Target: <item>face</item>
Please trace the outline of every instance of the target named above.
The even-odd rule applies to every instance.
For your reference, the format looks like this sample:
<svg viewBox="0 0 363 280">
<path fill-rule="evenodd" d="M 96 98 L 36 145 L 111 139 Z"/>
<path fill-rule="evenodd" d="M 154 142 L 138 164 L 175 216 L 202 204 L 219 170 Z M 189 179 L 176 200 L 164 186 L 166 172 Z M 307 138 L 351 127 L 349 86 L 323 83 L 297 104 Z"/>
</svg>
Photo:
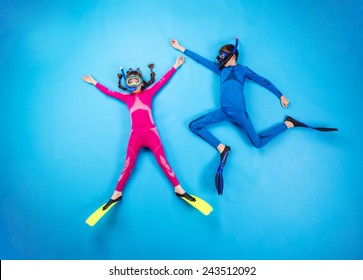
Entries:
<svg viewBox="0 0 363 280">
<path fill-rule="evenodd" d="M 224 65 L 224 67 L 235 66 L 236 64 L 236 55 L 233 55 L 229 61 Z"/>
<path fill-rule="evenodd" d="M 141 83 L 138 87 L 137 85 L 137 88 L 133 91 L 131 92 L 136 93 L 140 93 L 142 88 L 143 83 L 142 85 Z"/>
<path fill-rule="evenodd" d="M 222 47 L 219 51 L 218 55 L 216 58 L 216 59 L 219 64 L 220 69 L 222 68 L 220 67 L 226 68 L 224 67 L 235 66 L 236 64 L 236 55 L 232 55 L 232 57 L 230 56 L 231 54 L 231 47 L 232 49 L 233 45 L 228 45 L 228 49 L 227 47 Z M 221 66 L 222 64 L 223 66 Z"/>
</svg>

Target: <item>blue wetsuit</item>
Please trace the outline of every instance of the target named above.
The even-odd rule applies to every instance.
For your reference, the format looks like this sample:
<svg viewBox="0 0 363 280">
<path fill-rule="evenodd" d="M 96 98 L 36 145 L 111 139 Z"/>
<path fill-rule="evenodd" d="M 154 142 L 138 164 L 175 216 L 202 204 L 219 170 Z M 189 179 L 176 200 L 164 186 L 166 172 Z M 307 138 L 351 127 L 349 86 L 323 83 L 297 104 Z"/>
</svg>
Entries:
<svg viewBox="0 0 363 280">
<path fill-rule="evenodd" d="M 247 113 L 244 92 L 244 87 L 245 79 L 247 78 L 261 85 L 270 91 L 279 98 L 283 95 L 271 82 L 255 73 L 247 67 L 240 65 L 225 67 L 219 70 L 217 63 L 208 60 L 189 50 L 185 49 L 184 54 L 211 70 L 220 76 L 221 82 L 220 108 L 192 121 L 189 126 L 192 131 L 206 141 L 215 148 L 222 142 L 209 132 L 206 126 L 223 121 L 229 121 L 235 123 L 246 132 L 253 145 L 258 148 L 261 148 L 276 136 L 285 131 L 287 127 L 283 122 L 276 126 L 267 130 L 262 133 L 257 134 L 253 125 Z"/>
</svg>

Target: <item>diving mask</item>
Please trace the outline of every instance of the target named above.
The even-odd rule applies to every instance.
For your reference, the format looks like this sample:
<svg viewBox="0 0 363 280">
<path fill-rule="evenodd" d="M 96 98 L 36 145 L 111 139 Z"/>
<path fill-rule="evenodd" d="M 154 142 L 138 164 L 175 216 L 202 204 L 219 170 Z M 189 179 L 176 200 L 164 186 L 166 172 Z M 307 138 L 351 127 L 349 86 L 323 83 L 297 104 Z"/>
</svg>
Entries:
<svg viewBox="0 0 363 280">
<path fill-rule="evenodd" d="M 124 79 L 126 89 L 132 92 L 136 90 L 138 86 L 142 84 L 142 79 L 140 76 L 136 75 L 130 75 L 127 79 L 124 71 L 122 67 L 120 67 L 121 73 L 122 73 L 123 81 Z"/>
<path fill-rule="evenodd" d="M 137 75 L 131 75 L 126 78 L 126 82 L 127 86 L 132 87 L 137 87 L 141 85 L 142 83 L 142 79 Z"/>
<path fill-rule="evenodd" d="M 216 58 L 219 63 L 221 63 L 226 60 L 229 54 L 227 52 L 223 51 L 219 51 L 219 54 Z"/>
<path fill-rule="evenodd" d="M 232 52 L 228 52 L 221 50 L 219 52 L 218 57 L 217 55 L 216 59 L 219 64 L 219 69 L 221 70 L 224 66 L 232 57 L 236 52 L 238 47 L 238 37 L 236 37 L 236 41 L 233 49 Z"/>
</svg>

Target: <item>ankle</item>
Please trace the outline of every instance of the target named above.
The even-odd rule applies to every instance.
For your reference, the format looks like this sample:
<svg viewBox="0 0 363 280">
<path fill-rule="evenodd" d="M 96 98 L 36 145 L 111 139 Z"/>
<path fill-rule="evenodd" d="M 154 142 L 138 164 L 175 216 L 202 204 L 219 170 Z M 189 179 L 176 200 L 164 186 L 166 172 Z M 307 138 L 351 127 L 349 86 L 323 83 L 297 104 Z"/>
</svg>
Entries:
<svg viewBox="0 0 363 280">
<path fill-rule="evenodd" d="M 185 193 L 184 189 L 179 185 L 177 187 L 176 185 L 174 189 L 176 193 L 181 194 Z"/>
<path fill-rule="evenodd" d="M 293 128 L 294 126 L 292 122 L 288 121 L 284 121 L 284 123 L 287 127 L 288 128 Z"/>
<path fill-rule="evenodd" d="M 219 150 L 219 153 L 222 153 L 224 150 L 226 146 L 225 145 L 221 143 L 221 145 L 220 143 L 217 147 L 218 152 Z"/>
<path fill-rule="evenodd" d="M 118 191 L 114 191 L 113 195 L 112 195 L 111 199 L 115 200 L 122 196 L 122 192 Z"/>
</svg>

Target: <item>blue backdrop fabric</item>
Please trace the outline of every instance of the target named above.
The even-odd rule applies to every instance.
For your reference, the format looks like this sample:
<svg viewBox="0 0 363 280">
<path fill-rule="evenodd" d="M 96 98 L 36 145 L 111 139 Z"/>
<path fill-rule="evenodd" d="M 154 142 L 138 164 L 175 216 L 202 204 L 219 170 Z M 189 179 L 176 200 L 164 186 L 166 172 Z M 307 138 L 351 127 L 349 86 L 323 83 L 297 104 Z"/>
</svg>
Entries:
<svg viewBox="0 0 363 280">
<path fill-rule="evenodd" d="M 94 259 L 147 260 L 170 259 L 363 259 L 362 131 L 363 55 L 363 6 L 362 1 L 303 0 L 187 1 L 180 2 L 163 0 L 110 1 L 44 1 L 2 0 L 0 4 L 0 78 L 1 82 L 0 139 L 0 259 Z M 235 35 L 240 39 L 238 62 L 272 81 L 290 101 L 290 107 L 283 109 L 274 95 L 252 82 L 247 82 L 245 90 L 248 112 L 258 132 L 282 121 L 287 114 L 311 124 L 339 127 L 338 133 L 324 133 L 303 129 L 291 129 L 261 149 L 254 148 L 244 133 L 231 123 L 222 123 L 211 127 L 211 131 L 233 148 L 224 172 L 225 188 L 223 196 L 217 196 L 214 184 L 214 175 L 219 162 L 218 153 L 189 130 L 188 125 L 195 118 L 217 108 L 219 101 L 219 81 L 217 75 L 188 58 L 185 63 L 154 100 L 154 116 L 169 162 L 186 190 L 207 200 L 215 209 L 209 216 L 204 216 L 175 196 L 172 187 L 148 150 L 139 155 L 135 169 L 124 191 L 124 198 L 93 229 L 84 223 L 86 218 L 110 197 L 123 167 L 130 126 L 128 111 L 124 104 L 106 96 L 81 80 L 82 75 L 89 74 L 111 89 L 117 90 L 117 74 L 121 65 L 126 69 L 138 67 L 148 76 L 148 63 L 155 63 L 156 79 L 161 78 L 181 54 L 169 45 L 170 38 L 175 38 L 184 46 L 213 61 L 221 45 L 234 42 Z"/>
</svg>

